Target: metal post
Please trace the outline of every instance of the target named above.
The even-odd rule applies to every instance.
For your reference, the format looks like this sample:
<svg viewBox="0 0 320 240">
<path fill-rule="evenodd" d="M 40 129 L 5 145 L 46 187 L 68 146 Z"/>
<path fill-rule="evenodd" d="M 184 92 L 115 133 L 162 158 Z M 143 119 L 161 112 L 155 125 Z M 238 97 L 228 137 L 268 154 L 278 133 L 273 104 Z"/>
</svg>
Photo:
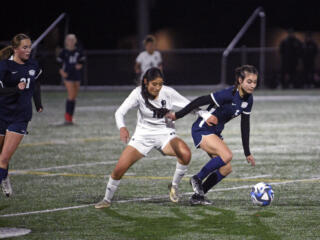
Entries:
<svg viewBox="0 0 320 240">
<path fill-rule="evenodd" d="M 145 37 L 149 32 L 149 0 L 137 0 L 137 8 L 138 20 L 137 24 L 138 32 L 138 44 L 140 52 L 144 47 L 143 44 L 143 40 Z"/>
<path fill-rule="evenodd" d="M 223 53 L 221 67 L 221 83 L 222 85 L 226 85 L 226 69 L 227 65 L 226 64 L 228 55 L 233 49 L 238 42 L 245 33 L 249 27 L 260 13 L 261 12 L 263 12 L 262 7 L 258 7 L 250 17 L 247 21 L 234 38 L 228 46 Z"/>
<path fill-rule="evenodd" d="M 65 17 L 66 13 L 62 13 L 46 30 L 34 41 L 31 47 L 32 48 L 38 47 L 37 46 L 50 31 Z"/>
<path fill-rule="evenodd" d="M 266 29 L 266 20 L 265 13 L 262 9 L 259 14 L 260 18 L 260 58 L 260 64 L 259 68 L 260 74 L 260 87 L 263 88 L 265 87 L 265 47 Z"/>
<path fill-rule="evenodd" d="M 65 20 L 64 35 L 64 40 L 66 36 L 69 32 L 69 28 L 70 18 L 68 14 L 65 15 Z"/>
<path fill-rule="evenodd" d="M 246 45 L 242 45 L 241 50 L 241 65 L 243 65 L 247 64 L 247 52 Z"/>
</svg>

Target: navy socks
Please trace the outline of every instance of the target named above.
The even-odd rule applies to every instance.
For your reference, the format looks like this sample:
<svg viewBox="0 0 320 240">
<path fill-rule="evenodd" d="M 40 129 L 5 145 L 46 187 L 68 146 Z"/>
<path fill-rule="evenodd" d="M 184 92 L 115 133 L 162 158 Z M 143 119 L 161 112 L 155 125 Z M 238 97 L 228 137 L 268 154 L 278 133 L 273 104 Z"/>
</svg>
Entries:
<svg viewBox="0 0 320 240">
<path fill-rule="evenodd" d="M 74 114 L 75 104 L 75 100 L 67 100 L 66 103 L 66 113 L 70 114 L 72 116 Z"/>
<path fill-rule="evenodd" d="M 6 178 L 8 174 L 8 169 L 6 169 L 0 168 L 0 182 L 1 184 L 2 180 Z"/>
<path fill-rule="evenodd" d="M 224 178 L 225 176 L 222 175 L 219 170 L 217 170 L 210 175 L 209 176 L 202 185 L 204 193 L 206 193 L 214 186 Z"/>
<path fill-rule="evenodd" d="M 200 171 L 197 175 L 198 177 L 201 181 L 205 179 L 210 173 L 214 172 L 214 170 L 218 169 L 226 164 L 225 163 L 222 159 L 220 159 L 222 158 L 218 156 L 216 157 L 211 159 Z"/>
</svg>

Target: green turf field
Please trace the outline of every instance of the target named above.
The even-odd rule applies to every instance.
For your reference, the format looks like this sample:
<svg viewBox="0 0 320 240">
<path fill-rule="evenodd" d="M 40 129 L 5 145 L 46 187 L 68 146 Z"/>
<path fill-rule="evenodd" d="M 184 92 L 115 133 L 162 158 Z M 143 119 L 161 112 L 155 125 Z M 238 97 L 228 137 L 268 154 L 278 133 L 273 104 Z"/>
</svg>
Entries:
<svg viewBox="0 0 320 240">
<path fill-rule="evenodd" d="M 251 132 L 250 145 L 257 164 L 255 168 L 248 165 L 243 154 L 240 132 L 240 117 L 227 124 L 223 134 L 225 140 L 235 155 L 232 161 L 233 172 L 207 195 L 214 205 L 192 207 L 187 203 L 192 191 L 188 181 L 189 177 L 196 172 L 209 160 L 205 153 L 194 148 L 190 132 L 191 123 L 195 120 L 195 116 L 188 116 L 176 122 L 178 134 L 187 142 L 193 154 L 188 174 L 183 180 L 180 189 L 183 198 L 179 204 L 172 204 L 168 197 L 167 186 L 174 172 L 176 162 L 175 158 L 163 156 L 154 150 L 150 155 L 136 163 L 127 173 L 115 195 L 113 204 L 110 209 L 96 210 L 94 204 L 103 198 L 107 180 L 124 146 L 120 141 L 114 118 L 114 111 L 129 93 L 129 91 L 113 91 L 81 92 L 77 104 L 74 126 L 60 126 L 63 121 L 65 96 L 65 92 L 43 92 L 43 101 L 45 110 L 42 114 L 35 113 L 32 121 L 29 126 L 29 135 L 25 138 L 10 162 L 11 178 L 14 194 L 10 199 L 0 196 L 0 227 L 21 228 L 31 229 L 31 233 L 17 239 L 145 239 L 173 240 L 180 239 L 298 239 L 320 239 L 320 96 L 319 91 L 257 91 L 251 119 Z M 271 184 L 275 193 L 275 198 L 271 206 L 265 207 L 253 206 L 249 196 L 251 186 L 261 180 Z M 136 120 L 136 111 L 132 111 L 127 114 L 126 123 L 132 135 Z M 179 91 L 189 98 L 209 93 L 209 91 L 186 91 Z"/>
</svg>

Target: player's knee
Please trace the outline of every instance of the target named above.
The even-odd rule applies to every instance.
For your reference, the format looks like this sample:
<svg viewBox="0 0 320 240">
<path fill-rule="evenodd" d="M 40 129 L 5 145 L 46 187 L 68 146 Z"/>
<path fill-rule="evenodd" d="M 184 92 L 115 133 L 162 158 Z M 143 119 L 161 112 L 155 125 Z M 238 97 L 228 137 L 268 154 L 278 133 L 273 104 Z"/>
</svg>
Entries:
<svg viewBox="0 0 320 240">
<path fill-rule="evenodd" d="M 0 159 L 1 165 L 8 165 L 10 158 L 10 157 L 4 154 L 1 154 Z"/>
<path fill-rule="evenodd" d="M 225 173 L 225 176 L 230 174 L 232 171 L 232 167 L 230 162 L 226 165 L 224 166 L 226 166 L 225 171 L 226 175 Z"/>
<path fill-rule="evenodd" d="M 222 156 L 223 161 L 226 163 L 228 163 L 232 160 L 233 156 L 232 152 L 228 151 L 229 152 L 225 152 Z"/>
<path fill-rule="evenodd" d="M 188 165 L 190 163 L 191 159 L 191 151 L 188 149 L 183 149 L 183 151 L 181 151 L 181 154 L 180 159 L 182 160 L 184 165 Z"/>
</svg>

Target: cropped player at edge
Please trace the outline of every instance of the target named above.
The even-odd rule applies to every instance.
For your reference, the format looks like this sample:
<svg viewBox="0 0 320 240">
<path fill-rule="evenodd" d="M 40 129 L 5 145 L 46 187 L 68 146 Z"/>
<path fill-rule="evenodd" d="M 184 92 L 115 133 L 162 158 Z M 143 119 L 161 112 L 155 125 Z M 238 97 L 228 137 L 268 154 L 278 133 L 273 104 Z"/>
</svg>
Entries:
<svg viewBox="0 0 320 240">
<path fill-rule="evenodd" d="M 168 113 L 167 117 L 173 120 L 181 118 L 194 109 L 204 105 L 209 105 L 207 109 L 215 119 L 213 126 L 200 117 L 195 121 L 192 127 L 192 136 L 196 147 L 204 150 L 212 159 L 195 175 L 189 180 L 195 193 L 190 199 L 191 205 L 207 205 L 212 203 L 203 196 L 208 191 L 225 177 L 230 174 L 232 170 L 231 165 L 231 161 L 233 156 L 231 151 L 223 140 L 221 134 L 226 123 L 237 116 L 241 115 L 241 131 L 243 148 L 247 161 L 253 166 L 255 166 L 255 158 L 250 154 L 249 143 L 250 121 L 250 114 L 253 103 L 253 98 L 252 94 L 257 85 L 258 73 L 257 69 L 253 66 L 249 65 L 244 65 L 235 69 L 235 85 L 209 95 L 202 96 L 194 100 L 183 109 L 175 113 Z"/>
<path fill-rule="evenodd" d="M 27 126 L 32 117 L 32 97 L 33 97 L 37 111 L 42 112 L 43 108 L 41 102 L 39 77 L 42 71 L 39 67 L 37 61 L 30 59 L 31 49 L 31 40 L 26 34 L 17 34 L 13 39 L 11 45 L 5 48 L 0 51 L 0 88 L 6 91 L 5 95 L 1 94 L 0 99 L 0 181 L 4 194 L 9 197 L 12 193 L 12 189 L 8 175 L 9 161 L 23 138 L 27 133 Z"/>
<path fill-rule="evenodd" d="M 138 108 L 138 116 L 136 129 L 128 144 L 123 151 L 110 177 L 108 182 L 104 199 L 95 205 L 95 208 L 105 208 L 110 206 L 112 198 L 120 183 L 120 180 L 130 166 L 140 159 L 146 156 L 154 148 L 161 152 L 162 154 L 170 156 L 176 156 L 178 160 L 172 182 L 169 186 L 169 196 L 172 202 L 179 202 L 178 190 L 178 186 L 182 178 L 187 171 L 187 167 L 191 158 L 191 151 L 184 141 L 176 135 L 176 133 L 173 122 L 169 121 L 165 118 L 165 114 L 175 107 L 179 109 L 187 105 L 190 101 L 176 92 L 173 88 L 163 85 L 164 80 L 162 72 L 159 68 L 150 68 L 144 75 L 140 86 L 136 87 L 125 100 L 117 110 L 115 114 L 116 124 L 120 131 L 120 139 L 126 143 L 129 139 L 129 133 L 124 122 L 124 118 L 127 112 L 133 108 Z M 206 111 L 200 111 L 197 113 L 206 119 L 211 115 Z"/>
</svg>

